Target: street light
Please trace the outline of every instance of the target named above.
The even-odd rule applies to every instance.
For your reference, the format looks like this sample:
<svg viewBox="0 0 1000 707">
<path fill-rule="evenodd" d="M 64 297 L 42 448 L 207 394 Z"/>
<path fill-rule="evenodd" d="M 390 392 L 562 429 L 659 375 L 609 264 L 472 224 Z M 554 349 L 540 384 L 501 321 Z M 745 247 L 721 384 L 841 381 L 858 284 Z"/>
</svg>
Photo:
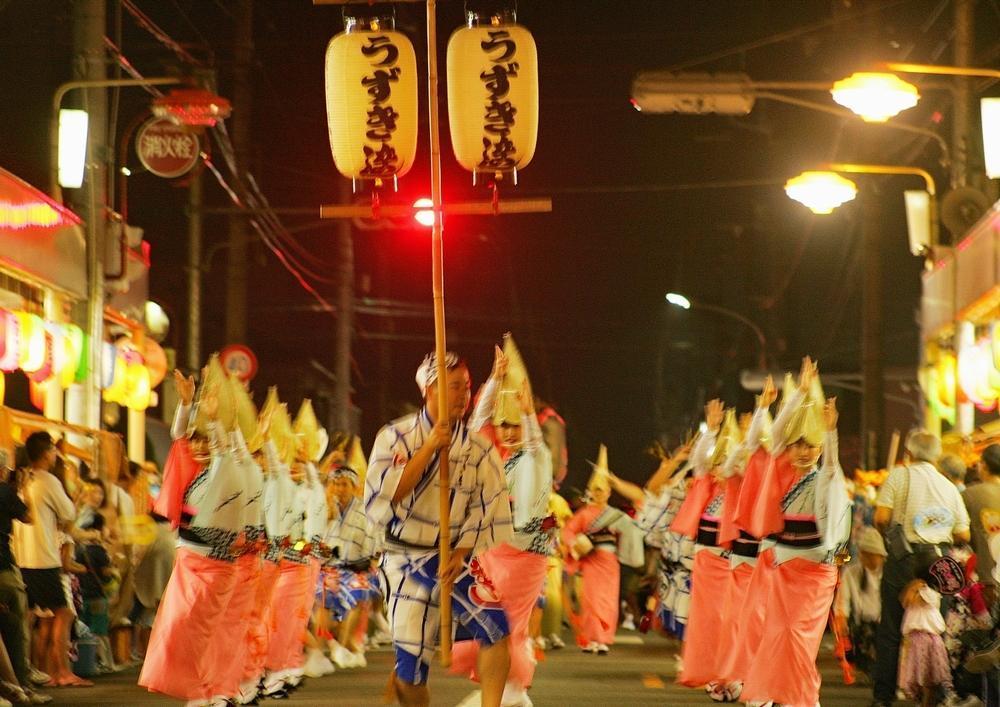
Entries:
<svg viewBox="0 0 1000 707">
<path fill-rule="evenodd" d="M 1000 79 L 1000 70 L 975 67 L 963 67 L 890 62 L 878 65 L 882 71 L 856 73 L 835 83 L 831 93 L 836 102 L 846 107 L 869 122 L 883 122 L 904 110 L 914 106 L 920 97 L 915 86 L 899 78 L 896 73 L 974 77 Z M 983 138 L 987 154 L 987 174 L 991 179 L 1000 177 L 1000 98 L 981 98 L 981 109 Z"/>
<path fill-rule="evenodd" d="M 834 100 L 870 122 L 882 122 L 904 110 L 915 106 L 920 97 L 916 87 L 898 77 L 895 73 L 905 73 L 973 77 L 1000 78 L 1000 70 L 979 68 L 887 62 L 877 66 L 881 71 L 857 72 L 846 78 L 836 82 L 831 90 Z"/>
<path fill-rule="evenodd" d="M 848 77 L 835 82 L 830 91 L 835 102 L 849 109 L 867 122 L 882 123 L 901 112 L 917 105 L 920 95 L 916 87 L 891 73 L 868 72 L 857 72 Z"/>
<path fill-rule="evenodd" d="M 712 312 L 735 319 L 752 330 L 756 336 L 759 344 L 758 359 L 758 365 L 761 370 L 766 369 L 766 353 L 767 347 L 766 338 L 761 328 L 754 322 L 745 316 L 735 311 L 720 306 L 693 301 L 678 293 L 671 292 L 666 294 L 665 298 L 668 303 L 685 310 L 698 309 Z"/>
<path fill-rule="evenodd" d="M 911 239 L 911 252 L 917 255 L 930 251 L 937 243 L 936 186 L 934 179 L 927 171 L 919 168 L 906 166 L 860 164 L 848 163 L 828 163 L 819 170 L 807 171 L 787 181 L 784 189 L 789 197 L 803 204 L 816 214 L 830 214 L 834 208 L 856 197 L 857 187 L 853 182 L 841 176 L 838 172 L 868 174 L 921 176 L 925 182 L 926 192 L 906 191 L 907 216 Z"/>
<path fill-rule="evenodd" d="M 691 309 L 691 302 L 685 297 L 677 293 L 668 293 L 666 296 L 666 301 L 671 304 L 686 310 Z"/>
<path fill-rule="evenodd" d="M 857 194 L 857 187 L 855 183 L 832 171 L 806 171 L 788 180 L 783 188 L 790 198 L 803 204 L 814 213 L 826 215 L 844 203 L 853 200 Z"/>
</svg>

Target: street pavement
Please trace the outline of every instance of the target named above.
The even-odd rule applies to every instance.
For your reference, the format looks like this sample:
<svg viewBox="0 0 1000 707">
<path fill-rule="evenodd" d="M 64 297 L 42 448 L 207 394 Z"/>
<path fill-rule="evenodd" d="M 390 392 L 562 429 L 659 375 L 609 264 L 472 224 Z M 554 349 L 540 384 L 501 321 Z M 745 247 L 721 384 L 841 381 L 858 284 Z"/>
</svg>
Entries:
<svg viewBox="0 0 1000 707">
<path fill-rule="evenodd" d="M 701 691 L 674 685 L 677 643 L 657 637 L 622 631 L 609 656 L 592 656 L 570 647 L 548 652 L 539 667 L 530 694 L 536 706 L 616 705 L 709 706 L 715 704 Z M 368 668 L 339 672 L 323 678 L 310 680 L 289 699 L 279 702 L 268 701 L 260 704 L 291 707 L 309 705 L 342 705 L 347 707 L 383 704 L 382 696 L 391 667 L 392 653 L 383 647 L 369 653 Z M 137 707 L 149 705 L 178 705 L 177 701 L 148 693 L 136 685 L 137 669 L 131 669 L 114 675 L 98 677 L 94 688 L 66 688 L 50 690 L 56 705 L 100 705 L 104 707 Z M 870 690 L 858 684 L 850 687 L 844 685 L 839 667 L 833 658 L 830 646 L 827 642 L 821 653 L 820 666 L 823 677 L 821 700 L 823 707 L 866 705 L 870 700 Z M 475 686 L 467 679 L 444 675 L 441 667 L 433 666 L 430 683 L 433 707 L 456 707 L 469 698 Z"/>
</svg>

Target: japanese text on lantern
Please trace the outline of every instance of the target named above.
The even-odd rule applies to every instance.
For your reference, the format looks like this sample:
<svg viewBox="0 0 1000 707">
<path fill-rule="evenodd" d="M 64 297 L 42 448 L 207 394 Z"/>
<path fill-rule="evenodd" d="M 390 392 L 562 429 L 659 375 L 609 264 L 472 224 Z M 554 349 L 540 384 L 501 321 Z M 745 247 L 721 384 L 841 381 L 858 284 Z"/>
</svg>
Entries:
<svg viewBox="0 0 1000 707">
<path fill-rule="evenodd" d="M 398 170 L 399 156 L 391 143 L 399 114 L 389 103 L 391 96 L 391 84 L 398 82 L 402 69 L 396 65 L 399 58 L 399 49 L 387 35 L 376 35 L 368 38 L 368 46 L 361 46 L 361 51 L 374 69 L 373 73 L 360 80 L 370 98 L 370 107 L 368 111 L 366 138 L 379 146 L 364 145 L 365 165 L 360 173 L 362 177 L 377 179 L 394 175 Z"/>
<path fill-rule="evenodd" d="M 510 92 L 510 77 L 516 77 L 519 66 L 517 62 L 510 60 L 516 57 L 517 45 L 507 30 L 501 29 L 488 32 L 489 40 L 480 42 L 484 52 L 494 64 L 490 72 L 481 72 L 480 76 L 486 90 L 487 100 L 485 107 L 482 161 L 478 165 L 486 171 L 503 171 L 513 169 L 516 165 L 516 160 L 511 156 L 516 152 L 516 148 L 510 136 L 517 108 L 508 100 L 504 100 Z"/>
</svg>

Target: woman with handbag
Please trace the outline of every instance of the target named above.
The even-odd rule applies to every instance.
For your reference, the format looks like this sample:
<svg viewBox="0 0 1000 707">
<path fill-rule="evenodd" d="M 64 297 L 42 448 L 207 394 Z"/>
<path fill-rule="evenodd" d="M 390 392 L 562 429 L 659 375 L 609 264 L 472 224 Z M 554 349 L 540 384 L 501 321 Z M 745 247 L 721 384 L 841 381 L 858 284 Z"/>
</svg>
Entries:
<svg viewBox="0 0 1000 707">
<path fill-rule="evenodd" d="M 925 430 L 914 430 L 908 435 L 905 446 L 906 464 L 892 469 L 882 486 L 876 503 L 875 525 L 883 533 L 888 554 L 883 572 L 881 602 L 881 620 L 876 639 L 876 659 L 874 671 L 873 706 L 891 705 L 896 695 L 903 612 L 900 595 L 913 579 L 921 578 L 931 564 L 945 554 L 947 548 L 956 542 L 968 542 L 970 538 L 970 519 L 963 500 L 957 489 L 934 465 L 941 455 L 941 440 Z"/>
</svg>

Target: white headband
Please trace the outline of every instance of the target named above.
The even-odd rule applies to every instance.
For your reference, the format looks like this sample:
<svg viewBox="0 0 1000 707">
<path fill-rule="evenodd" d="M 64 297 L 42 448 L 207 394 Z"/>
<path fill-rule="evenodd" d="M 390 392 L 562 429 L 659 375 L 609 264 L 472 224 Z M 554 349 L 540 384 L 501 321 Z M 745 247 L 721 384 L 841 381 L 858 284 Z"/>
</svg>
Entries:
<svg viewBox="0 0 1000 707">
<path fill-rule="evenodd" d="M 436 354 L 431 352 L 424 359 L 417 370 L 415 378 L 417 384 L 422 394 L 426 395 L 427 389 L 437 380 L 438 372 Z M 445 363 L 446 369 L 451 369 L 458 365 L 460 361 L 459 357 L 453 352 L 446 352 Z"/>
</svg>

